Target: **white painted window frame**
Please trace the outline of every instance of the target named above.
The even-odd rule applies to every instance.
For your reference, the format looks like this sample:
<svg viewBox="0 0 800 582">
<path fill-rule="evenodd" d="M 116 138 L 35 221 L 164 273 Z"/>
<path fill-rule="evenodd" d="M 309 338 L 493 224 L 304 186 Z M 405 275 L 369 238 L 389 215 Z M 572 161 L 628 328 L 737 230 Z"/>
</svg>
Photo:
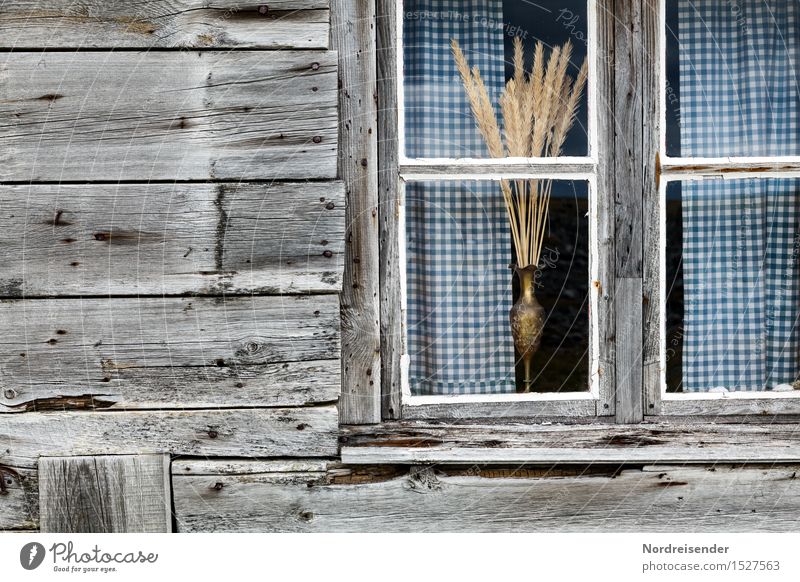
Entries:
<svg viewBox="0 0 800 582">
<path fill-rule="evenodd" d="M 588 156 L 578 157 L 481 159 L 408 158 L 405 154 L 405 138 L 403 63 L 403 1 L 397 1 L 396 30 L 398 128 L 398 140 L 400 187 L 398 251 L 401 283 L 401 321 L 403 354 L 401 358 L 401 399 L 404 418 L 493 416 L 582 417 L 604 416 L 609 413 L 601 413 L 601 402 L 613 401 L 614 395 L 599 380 L 599 335 L 596 315 L 600 307 L 598 286 L 590 283 L 597 280 L 599 248 L 597 232 L 598 216 L 598 161 L 598 121 L 597 117 L 598 83 L 597 15 L 595 1 L 587 0 L 587 58 L 589 65 L 587 85 L 587 104 Z M 410 360 L 407 350 L 407 298 L 405 234 L 405 184 L 410 181 L 437 180 L 488 180 L 497 181 L 501 179 L 543 179 L 587 181 L 590 217 L 589 230 L 589 277 L 590 325 L 589 390 L 584 392 L 480 395 L 425 396 L 411 394 L 408 373 Z"/>
<path fill-rule="evenodd" d="M 666 139 L 667 91 L 666 60 L 667 41 L 666 0 L 659 0 L 658 38 L 659 84 L 659 144 L 660 178 L 658 182 L 659 250 L 659 270 L 658 274 L 659 304 L 658 326 L 660 361 L 657 387 L 651 387 L 647 396 L 649 410 L 658 410 L 661 415 L 689 416 L 702 415 L 751 415 L 800 414 L 800 391 L 786 392 L 668 393 L 666 382 L 667 345 L 666 328 L 666 192 L 669 182 L 686 180 L 800 177 L 800 156 L 756 157 L 671 157 L 667 156 Z"/>
</svg>

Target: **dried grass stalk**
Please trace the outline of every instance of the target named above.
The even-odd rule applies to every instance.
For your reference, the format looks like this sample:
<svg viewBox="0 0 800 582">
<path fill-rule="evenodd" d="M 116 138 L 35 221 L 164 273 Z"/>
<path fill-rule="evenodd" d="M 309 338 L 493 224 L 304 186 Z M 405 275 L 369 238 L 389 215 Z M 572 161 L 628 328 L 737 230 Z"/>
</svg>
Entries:
<svg viewBox="0 0 800 582">
<path fill-rule="evenodd" d="M 499 104 L 505 131 L 500 131 L 497 115 L 477 66 L 471 68 L 457 41 L 451 40 L 452 52 L 478 129 L 486 144 L 491 157 L 555 157 L 561 154 L 564 142 L 574 122 L 587 79 L 587 64 L 585 60 L 574 80 L 568 73 L 572 50 L 571 42 L 554 47 L 546 59 L 544 45 L 539 40 L 534 47 L 531 71 L 527 72 L 524 65 L 524 48 L 520 37 L 514 39 L 513 74 L 500 97 Z M 543 245 L 553 180 L 543 180 L 515 180 L 513 186 L 509 180 L 501 180 L 501 186 L 519 267 L 538 265 Z"/>
</svg>

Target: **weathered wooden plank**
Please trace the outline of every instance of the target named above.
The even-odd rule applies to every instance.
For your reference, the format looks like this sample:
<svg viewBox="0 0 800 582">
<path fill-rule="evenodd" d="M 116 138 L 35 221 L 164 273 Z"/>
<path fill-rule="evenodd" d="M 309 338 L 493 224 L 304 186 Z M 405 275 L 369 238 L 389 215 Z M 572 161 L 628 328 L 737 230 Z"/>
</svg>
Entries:
<svg viewBox="0 0 800 582">
<path fill-rule="evenodd" d="M 40 528 L 42 532 L 87 533 L 151 533 L 172 532 L 170 458 L 165 454 L 64 457 L 43 457 L 39 459 Z"/>
<path fill-rule="evenodd" d="M 487 174 L 497 176 L 500 172 L 504 175 L 512 174 L 530 174 L 556 178 L 561 174 L 573 175 L 578 174 L 590 175 L 595 172 L 596 166 L 593 162 L 581 161 L 555 161 L 545 158 L 521 161 L 515 159 L 500 159 L 487 163 L 470 160 L 459 160 L 443 163 L 424 160 L 416 160 L 402 163 L 402 169 L 403 175 L 417 178 L 434 176 L 446 179 L 456 179 L 463 178 L 466 174 L 470 176 Z M 379 60 L 383 59 L 385 49 L 381 47 L 379 55 Z"/>
<path fill-rule="evenodd" d="M 335 178 L 337 146 L 336 53 L 320 51 L 281 51 L 268 54 L 248 51 L 212 52 L 74 52 L 10 53 L 0 66 L 0 181 L 125 181 L 287 178 Z"/>
<path fill-rule="evenodd" d="M 382 419 L 398 419 L 401 415 L 401 357 L 405 350 L 403 345 L 401 288 L 402 282 L 399 252 L 401 242 L 399 231 L 401 188 L 399 177 L 398 106 L 398 81 L 401 76 L 397 70 L 397 16 L 396 3 L 392 0 L 376 0 L 377 84 L 378 114 L 378 175 L 380 238 L 380 323 Z"/>
<path fill-rule="evenodd" d="M 640 422 L 643 418 L 643 386 L 642 349 L 642 278 L 618 278 L 616 282 L 615 310 L 616 318 L 616 379 L 617 383 L 616 396 L 616 418 L 618 423 L 625 424 Z"/>
<path fill-rule="evenodd" d="M 495 402 L 442 402 L 427 404 L 405 404 L 402 408 L 402 417 L 408 419 L 451 419 L 486 418 L 509 419 L 524 417 L 530 418 L 534 421 L 545 419 L 550 420 L 561 417 L 574 418 L 595 417 L 597 401 L 592 399 L 567 401 L 521 400 L 509 400 Z"/>
<path fill-rule="evenodd" d="M 345 184 L 347 199 L 347 231 L 341 313 L 342 325 L 342 358 L 343 376 L 340 414 L 343 422 L 355 424 L 381 421 L 381 384 L 379 274 L 378 169 L 377 133 L 375 0 L 332 0 L 331 5 L 332 46 L 339 54 L 339 105 L 340 109 L 338 174 Z"/>
<path fill-rule="evenodd" d="M 0 442 L 4 443 L 0 455 L 0 464 L 34 468 L 40 455 L 56 456 L 137 454 L 158 453 L 211 457 L 330 457 L 337 454 L 338 417 L 336 407 L 332 405 L 294 408 L 176 411 L 68 412 L 14 414 L 0 416 Z"/>
<path fill-rule="evenodd" d="M 8 301 L 0 303 L 0 412 L 80 408 L 221 407 L 292 405 L 334 400 L 340 383 L 335 374 L 339 367 L 338 298 L 334 295 L 312 296 L 208 298 L 75 299 Z"/>
<path fill-rule="evenodd" d="M 375 468 L 372 473 L 332 466 L 325 472 L 317 470 L 288 471 L 280 466 L 273 472 L 263 464 L 218 465 L 214 462 L 173 462 L 173 487 L 178 531 L 297 532 L 396 532 L 471 531 L 492 532 L 561 531 L 596 532 L 615 531 L 690 532 L 713 531 L 795 531 L 800 495 L 800 479 L 795 478 L 799 465 L 760 468 L 710 467 L 652 467 L 595 474 L 579 468 L 573 471 L 531 470 L 519 467 L 502 471 L 475 466 L 445 471 L 416 467 L 402 473 Z"/>
<path fill-rule="evenodd" d="M 51 185 L 0 186 L 0 295 L 7 297 L 118 295 L 229 294 L 252 294 L 336 292 L 340 289 L 344 241 L 344 194 L 341 182 L 321 183 L 228 184 L 110 185 Z"/>
<path fill-rule="evenodd" d="M 597 219 L 589 223 L 597 242 L 597 279 L 591 283 L 592 292 L 597 294 L 597 310 L 590 313 L 597 328 L 598 343 L 596 355 L 594 341 L 590 343 L 592 361 L 597 360 L 597 381 L 600 398 L 597 404 L 597 415 L 615 415 L 616 372 L 615 367 L 615 260 L 615 181 L 614 162 L 615 132 L 614 109 L 614 38 L 615 22 L 613 6 L 614 0 L 598 0 L 595 5 L 597 24 L 598 41 L 596 59 L 596 90 L 589 86 L 588 92 L 596 91 L 597 152 L 594 152 L 598 159 L 597 180 L 597 191 L 592 193 L 597 210 Z"/>
<path fill-rule="evenodd" d="M 479 424 L 461 423 L 448 425 L 403 421 L 372 427 L 345 427 L 341 439 L 343 461 L 351 464 L 436 462 L 441 463 L 617 463 L 679 462 L 684 463 L 721 462 L 800 462 L 800 437 L 793 423 L 777 425 L 700 424 L 684 425 L 669 423 L 627 426 L 590 424 L 579 425 L 569 424 L 538 425 L 522 422 L 499 424 L 483 423 Z"/>
<path fill-rule="evenodd" d="M 661 296 L 660 270 L 661 256 L 661 218 L 662 214 L 659 187 L 660 102 L 660 74 L 661 70 L 660 29 L 665 25 L 659 22 L 659 1 L 647 0 L 642 4 L 642 36 L 644 65 L 643 70 L 642 97 L 644 116 L 648 121 L 643 128 L 643 146 L 642 169 L 644 190 L 643 195 L 644 236 L 643 243 L 643 356 L 644 414 L 660 414 L 661 371 L 667 362 L 661 362 L 661 341 L 662 334 L 660 322 L 661 304 L 667 299 Z"/>
<path fill-rule="evenodd" d="M 236 0 L 216 0 L 212 3 L 201 0 L 148 0 L 133 3 L 125 0 L 51 0 L 46 3 L 36 0 L 7 0 L 0 15 L 0 37 L 3 49 L 80 48 L 241 48 L 327 48 L 329 32 L 328 0 L 270 0 L 269 4 L 261 6 Z"/>
<path fill-rule="evenodd" d="M 39 505 L 38 496 L 38 474 L 36 470 L 5 465 L 0 464 L 0 532 L 5 532 L 17 530 L 30 531 L 38 528 Z"/>
</svg>

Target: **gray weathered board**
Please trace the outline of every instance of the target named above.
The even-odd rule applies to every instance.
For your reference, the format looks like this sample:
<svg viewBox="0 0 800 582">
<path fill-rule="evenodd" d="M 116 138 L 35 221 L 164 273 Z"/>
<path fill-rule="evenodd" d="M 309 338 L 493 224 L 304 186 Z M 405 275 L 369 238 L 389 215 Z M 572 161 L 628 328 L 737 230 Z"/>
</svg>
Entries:
<svg viewBox="0 0 800 582">
<path fill-rule="evenodd" d="M 325 51 L 276 51 L 269 54 L 249 51 L 211 52 L 186 51 L 144 52 L 68 52 L 10 53 L 0 64 L 0 181 L 123 181 L 296 178 L 335 178 L 337 157 L 337 54 Z"/>
<path fill-rule="evenodd" d="M 341 182 L 259 184 L 67 185 L 0 186 L 0 297 L 145 294 L 170 295 L 185 293 L 210 294 L 335 292 L 340 290 L 344 241 L 344 192 Z"/>
<path fill-rule="evenodd" d="M 0 532 L 26 530 L 38 529 L 39 516 L 38 471 L 34 468 L 28 468 L 5 465 L 0 462 Z"/>
<path fill-rule="evenodd" d="M 800 508 L 800 466 L 731 468 L 727 466 L 697 467 L 657 467 L 596 473 L 586 468 L 572 472 L 550 469 L 531 470 L 520 467 L 503 470 L 475 467 L 445 472 L 416 467 L 397 474 L 386 468 L 360 471 L 320 464 L 196 461 L 173 462 L 173 488 L 176 523 L 179 531 L 294 532 L 388 532 L 480 531 L 489 532 L 572 531 L 583 532 L 626 531 L 681 532 L 724 531 L 796 531 L 796 516 Z"/>
<path fill-rule="evenodd" d="M 147 533 L 172 531 L 170 471 L 170 456 L 162 454 L 142 455 L 83 456 L 77 457 L 42 457 L 39 461 L 39 483 L 40 529 L 43 532 L 87 533 Z"/>
<path fill-rule="evenodd" d="M 298 405 L 335 400 L 339 387 L 339 307 L 336 295 L 300 296 L 203 298 L 198 297 L 28 300 L 0 302 L 0 412 L 86 408 L 176 408 Z"/>
<path fill-rule="evenodd" d="M 276 48 L 327 48 L 329 37 L 329 0 L 271 0 L 262 4 L 232 0 L 147 0 L 135 2 L 128 0 L 50 0 L 46 3 L 39 0 L 5 0 L 0 11 L 0 48 L 14 50 L 69 47 L 82 48 L 236 48 L 241 47 Z"/>
<path fill-rule="evenodd" d="M 0 415 L 0 465 L 30 468 L 35 467 L 37 458 L 42 455 L 57 456 L 162 453 L 209 457 L 331 457 L 337 454 L 338 417 L 335 405 L 307 407 L 256 409 L 160 411 L 74 412 L 29 413 Z"/>
</svg>

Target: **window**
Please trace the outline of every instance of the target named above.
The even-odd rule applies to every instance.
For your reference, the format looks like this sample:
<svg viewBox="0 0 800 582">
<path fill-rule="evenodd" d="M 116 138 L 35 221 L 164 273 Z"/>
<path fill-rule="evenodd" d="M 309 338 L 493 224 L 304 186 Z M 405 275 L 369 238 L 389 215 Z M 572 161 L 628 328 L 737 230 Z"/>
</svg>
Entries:
<svg viewBox="0 0 800 582">
<path fill-rule="evenodd" d="M 404 193 L 398 215 L 404 348 L 402 362 L 403 417 L 463 415 L 607 416 L 613 414 L 613 390 L 599 364 L 610 359 L 610 344 L 601 341 L 608 317 L 600 312 L 603 283 L 608 280 L 610 257 L 598 240 L 598 225 L 610 220 L 611 207 L 598 189 L 596 4 L 582 0 L 522 2 L 515 0 L 407 0 L 398 8 L 398 70 L 403 72 L 399 87 L 399 169 Z M 585 62 L 585 89 L 576 92 L 574 121 L 558 147 L 512 146 L 500 103 L 508 81 L 520 73 L 514 54 L 523 46 L 525 79 L 532 75 L 537 42 L 541 52 L 536 57 L 546 70 L 552 56 L 561 54 L 565 66 L 563 87 L 576 87 Z M 527 374 L 521 352 L 515 349 L 508 313 L 520 293 L 520 277 L 512 277 L 511 264 L 519 264 L 516 249 L 523 248 L 509 220 L 505 187 L 517 201 L 521 190 L 531 198 L 544 190 L 548 193 L 547 224 L 540 242 L 534 291 L 546 314 L 540 344 Z M 477 67 L 505 142 L 502 153 L 487 146 L 486 134 L 479 130 L 451 42 L 456 41 L 470 67 Z M 567 111 L 570 93 L 559 94 L 551 101 Z"/>
<path fill-rule="evenodd" d="M 800 86 L 798 76 L 800 37 L 800 5 L 795 1 L 735 0 L 663 0 L 662 120 L 659 246 L 661 269 L 650 278 L 649 285 L 658 286 L 660 301 L 657 324 L 661 354 L 660 377 L 648 386 L 648 411 L 666 414 L 706 414 L 795 413 L 800 411 L 800 246 Z"/>
</svg>

